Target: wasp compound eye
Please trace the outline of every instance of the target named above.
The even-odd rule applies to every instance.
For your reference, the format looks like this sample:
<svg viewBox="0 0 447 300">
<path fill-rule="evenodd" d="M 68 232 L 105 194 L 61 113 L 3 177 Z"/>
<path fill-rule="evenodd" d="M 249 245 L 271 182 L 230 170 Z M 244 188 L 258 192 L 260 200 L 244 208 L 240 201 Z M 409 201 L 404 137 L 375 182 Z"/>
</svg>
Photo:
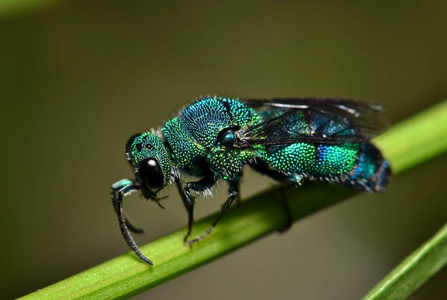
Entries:
<svg viewBox="0 0 447 300">
<path fill-rule="evenodd" d="M 141 136 L 141 133 L 136 133 L 138 134 L 135 134 L 129 138 L 126 144 L 126 146 L 125 150 L 127 153 L 130 152 L 131 148 L 131 146 L 133 142 L 137 137 Z"/>
<path fill-rule="evenodd" d="M 160 166 L 156 159 L 152 158 L 148 158 L 143 160 L 140 164 L 139 170 L 138 172 L 144 186 L 149 190 L 153 192 L 156 192 L 163 188 L 163 179 L 164 179 L 161 167 Z"/>
</svg>

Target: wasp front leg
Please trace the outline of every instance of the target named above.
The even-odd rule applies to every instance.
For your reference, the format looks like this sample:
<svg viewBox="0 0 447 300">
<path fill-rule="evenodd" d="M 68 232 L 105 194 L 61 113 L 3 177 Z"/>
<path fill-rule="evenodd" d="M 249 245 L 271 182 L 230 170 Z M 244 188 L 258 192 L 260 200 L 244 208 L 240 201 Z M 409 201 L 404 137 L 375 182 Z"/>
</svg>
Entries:
<svg viewBox="0 0 447 300">
<path fill-rule="evenodd" d="M 122 179 L 112 185 L 110 192 L 111 197 L 113 206 L 118 216 L 119 214 L 117 196 L 117 192 L 118 192 L 122 189 L 123 189 L 128 193 L 136 191 L 139 189 L 134 180 L 128 179 Z M 125 221 L 125 223 L 127 227 L 131 232 L 138 233 L 142 233 L 145 231 L 144 230 L 134 225 L 123 213 Z M 127 188 L 131 186 L 136 187 L 132 189 Z"/>
<path fill-rule="evenodd" d="M 131 193 L 138 191 L 141 187 L 137 185 L 133 180 L 124 179 L 112 185 L 111 192 L 111 196 L 113 205 L 118 216 L 119 223 L 122 234 L 129 247 L 134 251 L 137 256 L 150 265 L 153 265 L 152 261 L 142 254 L 134 240 L 131 235 L 129 231 L 130 230 L 134 232 L 141 232 L 142 230 L 134 226 L 126 217 L 123 210 L 123 197 Z"/>
</svg>

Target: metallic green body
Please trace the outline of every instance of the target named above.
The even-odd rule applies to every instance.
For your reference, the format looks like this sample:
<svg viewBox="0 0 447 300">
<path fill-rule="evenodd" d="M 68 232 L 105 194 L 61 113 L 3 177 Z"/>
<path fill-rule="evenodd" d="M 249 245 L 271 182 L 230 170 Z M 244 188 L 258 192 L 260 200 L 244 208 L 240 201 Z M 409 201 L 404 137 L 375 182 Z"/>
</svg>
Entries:
<svg viewBox="0 0 447 300">
<path fill-rule="evenodd" d="M 389 164 L 382 156 L 379 150 L 367 140 L 384 131 L 386 126 L 374 123 L 367 119 L 382 111 L 379 105 L 344 99 L 325 99 L 305 98 L 297 99 L 239 100 L 217 97 L 210 97 L 200 99 L 181 110 L 178 115 L 167 122 L 159 131 L 134 135 L 126 145 L 126 157 L 134 169 L 135 180 L 123 179 L 112 185 L 111 192 L 112 202 L 118 217 L 122 234 L 131 249 L 146 263 L 153 263 L 140 252 L 129 231 L 137 233 L 143 232 L 127 219 L 122 208 L 123 197 L 139 190 L 145 198 L 155 201 L 161 206 L 157 194 L 171 182 L 176 185 L 188 214 L 188 231 L 183 241 L 187 242 L 192 230 L 195 199 L 193 192 L 206 193 L 220 178 L 228 183 L 228 197 L 222 205 L 222 209 L 208 230 L 188 243 L 193 243 L 202 239 L 212 230 L 226 213 L 239 194 L 239 185 L 243 166 L 248 165 L 254 169 L 279 181 L 299 183 L 304 179 L 327 181 L 365 191 L 374 192 L 385 191 L 390 173 Z M 184 173 L 198 178 L 197 181 L 181 182 Z"/>
</svg>

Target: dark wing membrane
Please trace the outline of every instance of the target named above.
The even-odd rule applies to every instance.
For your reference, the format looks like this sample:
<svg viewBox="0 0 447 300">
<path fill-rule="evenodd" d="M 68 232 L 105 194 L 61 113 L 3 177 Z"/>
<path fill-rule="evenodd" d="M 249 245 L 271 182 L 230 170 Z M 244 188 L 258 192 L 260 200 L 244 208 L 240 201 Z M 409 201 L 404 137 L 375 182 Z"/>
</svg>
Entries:
<svg viewBox="0 0 447 300">
<path fill-rule="evenodd" d="M 242 147 L 256 144 L 273 145 L 288 144 L 301 142 L 318 143 L 354 143 L 368 140 L 382 133 L 390 126 L 381 113 L 383 109 L 381 105 L 348 99 L 328 98 L 297 98 L 291 99 L 245 100 L 239 101 L 253 108 L 263 119 L 262 123 L 239 131 L 234 147 Z"/>
</svg>

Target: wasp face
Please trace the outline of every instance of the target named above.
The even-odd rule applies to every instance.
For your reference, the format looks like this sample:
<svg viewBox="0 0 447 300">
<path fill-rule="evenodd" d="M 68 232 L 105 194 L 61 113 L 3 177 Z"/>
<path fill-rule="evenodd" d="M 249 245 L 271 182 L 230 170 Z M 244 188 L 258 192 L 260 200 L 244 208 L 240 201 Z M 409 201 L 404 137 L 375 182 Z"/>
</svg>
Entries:
<svg viewBox="0 0 447 300">
<path fill-rule="evenodd" d="M 146 198 L 150 198 L 154 199 L 157 193 L 165 187 L 169 182 L 171 171 L 171 163 L 167 149 L 159 137 L 150 133 L 144 133 L 132 136 L 127 143 L 126 148 L 126 155 L 129 162 L 133 167 L 135 172 L 136 180 L 141 187 L 143 194 Z"/>
</svg>

